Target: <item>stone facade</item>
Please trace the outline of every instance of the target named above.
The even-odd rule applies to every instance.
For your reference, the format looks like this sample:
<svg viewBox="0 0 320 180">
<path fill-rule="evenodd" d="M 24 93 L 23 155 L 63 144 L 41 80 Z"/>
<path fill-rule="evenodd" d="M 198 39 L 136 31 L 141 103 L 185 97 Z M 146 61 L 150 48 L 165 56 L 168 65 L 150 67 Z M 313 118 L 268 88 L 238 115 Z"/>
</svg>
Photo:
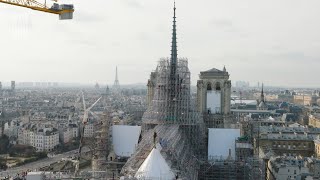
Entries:
<svg viewBox="0 0 320 180">
<path fill-rule="evenodd" d="M 147 107 L 149 107 L 150 106 L 154 96 L 154 94 L 156 83 L 156 79 L 157 75 L 156 72 L 151 72 L 150 77 L 149 81 L 148 79 L 147 88 Z"/>
<path fill-rule="evenodd" d="M 222 71 L 214 68 L 207 71 L 200 72 L 200 78 L 197 82 L 197 107 L 199 112 L 203 114 L 205 124 L 206 124 L 207 128 L 227 128 L 231 126 L 230 104 L 231 98 L 231 82 L 229 79 L 229 75 L 225 68 Z M 218 111 L 214 111 L 207 107 L 208 103 L 208 93 L 212 91 L 218 94 L 217 98 L 221 98 L 219 103 L 220 107 L 218 107 Z"/>
<path fill-rule="evenodd" d="M 266 180 L 278 180 L 297 179 L 301 179 L 301 176 L 301 175 L 306 174 L 311 175 L 309 171 L 309 168 L 305 165 L 304 160 L 305 159 L 301 159 L 288 156 L 290 157 L 274 157 L 269 160 L 267 168 L 268 168 Z"/>
<path fill-rule="evenodd" d="M 27 145 L 33 146 L 38 152 L 44 151 L 48 152 L 54 150 L 59 143 L 59 133 L 57 129 L 55 128 L 42 128 L 38 127 L 33 129 L 23 128 L 19 131 L 18 136 L 18 144 Z"/>
<path fill-rule="evenodd" d="M 269 127 L 265 126 L 259 128 L 259 137 L 254 137 L 254 149 L 257 150 L 258 148 L 262 151 L 266 152 L 271 150 L 275 155 L 282 156 L 295 156 L 310 157 L 314 155 L 315 145 L 314 140 L 319 136 L 320 132 L 319 130 L 315 128 L 295 127 Z"/>
<path fill-rule="evenodd" d="M 316 128 L 320 128 L 320 114 L 316 113 L 318 114 L 315 114 L 309 115 L 309 126 L 316 127 Z"/>
</svg>

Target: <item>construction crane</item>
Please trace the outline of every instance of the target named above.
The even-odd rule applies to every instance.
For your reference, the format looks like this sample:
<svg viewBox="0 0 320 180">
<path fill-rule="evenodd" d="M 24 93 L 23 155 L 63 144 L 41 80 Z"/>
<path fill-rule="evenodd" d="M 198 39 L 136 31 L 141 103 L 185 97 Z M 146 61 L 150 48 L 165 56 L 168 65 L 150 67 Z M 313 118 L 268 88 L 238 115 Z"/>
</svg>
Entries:
<svg viewBox="0 0 320 180">
<path fill-rule="evenodd" d="M 0 0 L 0 3 L 4 3 L 12 5 L 17 6 L 28 8 L 38 11 L 55 14 L 59 15 L 59 19 L 61 20 L 72 19 L 73 17 L 74 8 L 72 4 L 64 4 L 52 3 L 54 4 L 50 7 L 47 7 L 46 2 L 43 4 L 35 0 Z M 58 0 L 53 0 L 56 1 Z"/>
<path fill-rule="evenodd" d="M 81 155 L 81 151 L 83 146 L 84 134 L 85 127 L 88 121 L 88 117 L 89 113 L 94 115 L 94 114 L 91 110 L 100 100 L 103 97 L 101 97 L 88 108 L 86 108 L 86 103 L 85 101 L 83 92 L 82 91 L 82 96 L 84 112 L 82 123 L 82 127 L 80 131 L 80 141 L 78 153 L 78 157 L 77 159 L 79 163 L 80 161 Z M 79 169 L 75 169 L 75 177 L 77 174 Z"/>
</svg>

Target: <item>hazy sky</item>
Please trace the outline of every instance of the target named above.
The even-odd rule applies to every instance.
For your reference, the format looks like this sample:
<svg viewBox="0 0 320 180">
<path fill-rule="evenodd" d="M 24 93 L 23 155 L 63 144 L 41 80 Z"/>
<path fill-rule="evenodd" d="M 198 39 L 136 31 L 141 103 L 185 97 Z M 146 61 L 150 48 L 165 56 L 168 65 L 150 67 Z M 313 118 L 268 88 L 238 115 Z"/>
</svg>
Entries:
<svg viewBox="0 0 320 180">
<path fill-rule="evenodd" d="M 44 13 L 0 3 L 0 68 L 0 81 L 14 80 L 18 81 L 49 81 L 112 84 L 114 80 L 116 64 L 118 67 L 120 84 L 137 83 L 146 83 L 151 70 L 155 69 L 159 58 L 170 56 L 170 47 L 173 11 L 173 0 L 75 0 L 63 2 L 73 2 L 75 7 L 74 20 L 59 21 L 58 16 Z M 320 86 L 319 70 L 320 64 L 320 0 L 314 0 L 222 0 L 177 0 L 177 14 L 178 56 L 188 58 L 192 77 L 192 83 L 195 84 L 200 71 L 206 70 L 214 67 L 221 70 L 225 64 L 232 81 L 243 80 L 253 83 L 263 81 L 268 85 L 297 86 Z"/>
</svg>

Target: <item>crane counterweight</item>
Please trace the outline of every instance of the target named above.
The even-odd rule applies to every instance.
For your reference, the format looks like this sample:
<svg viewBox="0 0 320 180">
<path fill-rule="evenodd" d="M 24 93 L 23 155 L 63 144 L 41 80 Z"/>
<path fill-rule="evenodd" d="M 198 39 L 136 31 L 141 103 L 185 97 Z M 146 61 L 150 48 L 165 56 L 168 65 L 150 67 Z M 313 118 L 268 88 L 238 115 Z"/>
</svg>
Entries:
<svg viewBox="0 0 320 180">
<path fill-rule="evenodd" d="M 59 20 L 73 19 L 74 6 L 71 4 L 62 4 L 54 3 L 50 8 L 45 5 L 47 4 L 43 4 L 35 0 L 0 0 L 0 3 L 10 4 L 11 5 L 23 7 L 32 9 L 33 10 L 45 12 L 59 15 Z"/>
</svg>

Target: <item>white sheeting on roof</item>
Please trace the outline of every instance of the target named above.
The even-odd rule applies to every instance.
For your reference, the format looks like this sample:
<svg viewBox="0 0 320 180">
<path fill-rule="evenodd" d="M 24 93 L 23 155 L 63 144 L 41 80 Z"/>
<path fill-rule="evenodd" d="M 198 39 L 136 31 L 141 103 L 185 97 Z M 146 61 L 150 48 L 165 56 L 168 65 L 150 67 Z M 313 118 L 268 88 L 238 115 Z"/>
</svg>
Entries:
<svg viewBox="0 0 320 180">
<path fill-rule="evenodd" d="M 135 151 L 135 149 L 138 143 L 139 138 L 141 131 L 141 126 L 137 126 L 119 125 L 114 125 L 112 131 L 113 143 L 114 151 L 117 156 L 126 157 L 130 157 Z"/>
<path fill-rule="evenodd" d="M 234 160 L 235 156 L 235 141 L 239 136 L 240 138 L 240 129 L 225 129 L 213 128 L 209 128 L 208 150 L 208 158 L 209 160 L 213 158 L 216 159 L 220 159 L 221 156 L 223 158 L 221 159 L 226 159 L 228 157 L 229 153 L 229 149 L 231 149 L 231 156 Z"/>
<path fill-rule="evenodd" d="M 301 127 L 303 126 L 298 123 L 293 123 L 295 124 L 290 124 L 289 127 Z"/>
<path fill-rule="evenodd" d="M 276 120 L 274 118 L 270 116 L 268 119 L 268 120 L 272 121 Z"/>
<path fill-rule="evenodd" d="M 142 164 L 138 170 L 135 175 L 135 178 L 142 179 L 162 180 L 171 180 L 175 179 L 174 173 L 173 173 L 163 157 L 160 152 L 159 149 L 153 148 L 153 150 L 151 152 Z"/>
<path fill-rule="evenodd" d="M 238 104 L 242 103 L 246 104 L 257 105 L 257 101 L 255 100 L 241 100 L 237 99 L 235 100 L 231 100 L 231 104 L 233 105 L 234 104 Z"/>
</svg>

